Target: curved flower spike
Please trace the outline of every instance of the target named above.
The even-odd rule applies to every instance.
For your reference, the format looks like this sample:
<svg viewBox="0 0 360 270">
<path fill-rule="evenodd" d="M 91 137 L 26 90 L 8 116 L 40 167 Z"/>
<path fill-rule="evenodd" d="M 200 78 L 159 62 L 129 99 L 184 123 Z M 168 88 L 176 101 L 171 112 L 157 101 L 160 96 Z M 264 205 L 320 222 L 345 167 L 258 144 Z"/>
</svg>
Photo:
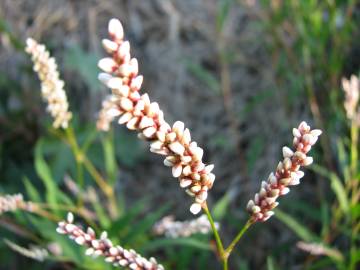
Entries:
<svg viewBox="0 0 360 270">
<path fill-rule="evenodd" d="M 203 150 L 191 138 L 190 132 L 181 121 L 177 121 L 171 126 L 164 119 L 164 115 L 157 102 L 151 102 L 148 95 L 139 93 L 144 77 L 138 74 L 138 63 L 136 59 L 131 57 L 129 41 L 123 41 L 123 29 L 121 23 L 116 19 L 111 19 L 109 23 L 109 33 L 110 39 L 104 39 L 102 43 L 109 56 L 100 60 L 97 66 L 105 72 L 99 74 L 99 80 L 112 90 L 112 94 L 103 104 L 103 108 L 99 115 L 98 127 L 107 130 L 111 121 L 116 117 L 119 117 L 118 124 L 125 124 L 128 129 L 137 131 L 139 138 L 146 140 L 150 142 L 150 151 L 165 156 L 164 165 L 172 168 L 172 173 L 175 178 L 179 178 L 180 187 L 185 188 L 187 193 L 194 198 L 195 202 L 191 205 L 190 210 L 194 215 L 201 211 L 202 204 L 206 201 L 208 194 L 208 190 L 211 189 L 215 179 L 215 175 L 211 172 L 214 166 L 212 165 L 207 165 L 202 162 Z"/>
<path fill-rule="evenodd" d="M 58 127 L 67 128 L 68 126 L 68 122 L 72 119 L 72 114 L 69 110 L 69 106 L 66 94 L 64 90 L 64 82 L 59 78 L 59 74 L 57 67 L 56 60 L 52 57 L 51 57 L 45 46 L 41 44 L 38 44 L 35 40 L 28 38 L 26 42 L 26 52 L 32 56 L 33 66 L 34 71 L 37 73 L 39 78 L 41 82 L 41 90 L 43 99 L 47 101 L 48 104 L 47 109 L 50 113 L 54 120 L 53 124 L 54 128 L 60 128 Z"/>
<path fill-rule="evenodd" d="M 96 257 L 101 256 L 105 257 L 105 261 L 116 266 L 126 267 L 133 270 L 164 270 L 164 267 L 153 258 L 149 260 L 145 259 L 133 250 L 129 250 L 125 249 L 120 246 L 114 246 L 108 237 L 106 232 L 101 233 L 100 239 L 97 239 L 94 230 L 89 227 L 86 232 L 81 228 L 73 223 L 74 217 L 72 213 L 68 213 L 66 221 L 59 221 L 57 231 L 58 233 L 67 235 L 79 245 L 87 247 L 86 255 Z"/>
<path fill-rule="evenodd" d="M 283 161 L 280 161 L 275 172 L 270 174 L 267 181 L 263 181 L 259 192 L 255 194 L 254 199 L 249 201 L 247 205 L 247 210 L 250 214 L 253 222 L 260 221 L 265 221 L 271 217 L 274 213 L 272 210 L 278 205 L 277 198 L 288 193 L 290 191 L 289 186 L 297 185 L 300 183 L 300 179 L 304 176 L 304 172 L 300 171 L 301 166 L 308 166 L 313 162 L 313 158 L 306 155 L 310 150 L 312 146 L 315 144 L 322 132 L 323 131 L 317 129 L 311 130 L 309 125 L 305 122 L 302 122 L 298 127 L 293 129 L 293 133 L 294 137 L 293 142 L 294 149 L 293 150 L 287 147 L 283 147 Z"/>
</svg>

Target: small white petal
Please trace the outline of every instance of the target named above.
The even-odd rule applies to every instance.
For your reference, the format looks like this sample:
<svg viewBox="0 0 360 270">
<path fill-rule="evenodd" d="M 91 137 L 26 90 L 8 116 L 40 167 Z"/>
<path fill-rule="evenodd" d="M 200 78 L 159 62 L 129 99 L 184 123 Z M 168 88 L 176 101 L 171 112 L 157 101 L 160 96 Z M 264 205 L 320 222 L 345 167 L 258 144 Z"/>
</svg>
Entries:
<svg viewBox="0 0 360 270">
<path fill-rule="evenodd" d="M 323 132 L 319 129 L 315 129 L 311 131 L 311 134 L 316 137 L 319 137 L 322 133 Z"/>
<path fill-rule="evenodd" d="M 253 200 L 249 200 L 247 204 L 246 210 L 247 209 L 248 211 L 252 210 L 253 206 L 255 205 Z"/>
<path fill-rule="evenodd" d="M 141 132 L 143 133 L 145 137 L 150 138 L 155 134 L 157 130 L 156 129 L 155 127 L 149 127 L 145 129 Z"/>
<path fill-rule="evenodd" d="M 102 82 L 103 84 L 107 85 L 108 81 L 112 78 L 113 78 L 110 74 L 102 72 L 103 73 L 99 73 L 98 78 L 98 80 Z"/>
<path fill-rule="evenodd" d="M 67 219 L 68 223 L 73 223 L 74 219 L 74 216 L 70 211 L 67 215 Z"/>
<path fill-rule="evenodd" d="M 180 186 L 181 188 L 185 188 L 191 185 L 192 183 L 192 181 L 193 180 L 184 178 L 180 180 Z"/>
<path fill-rule="evenodd" d="M 108 53 L 112 53 L 116 51 L 118 47 L 118 44 L 108 39 L 103 39 L 102 42 L 102 44 L 105 49 Z"/>
<path fill-rule="evenodd" d="M 312 164 L 313 162 L 313 158 L 311 157 L 306 157 L 303 161 L 303 166 L 307 166 Z"/>
<path fill-rule="evenodd" d="M 110 20 L 108 26 L 108 31 L 111 36 L 113 36 L 116 41 L 120 41 L 123 39 L 124 35 L 123 27 L 122 26 L 121 22 L 117 19 L 114 18 Z"/>
<path fill-rule="evenodd" d="M 195 215 L 199 213 L 201 210 L 201 205 L 198 203 L 193 203 L 190 208 L 190 212 Z"/>
<path fill-rule="evenodd" d="M 136 130 L 138 121 L 139 121 L 138 117 L 133 117 L 132 119 L 127 122 L 126 127 L 131 130 Z"/>
<path fill-rule="evenodd" d="M 282 149 L 284 159 L 285 158 L 291 158 L 293 156 L 294 152 L 288 147 L 284 146 Z"/>
<path fill-rule="evenodd" d="M 173 125 L 173 126 L 172 130 L 178 134 L 178 135 L 182 136 L 182 135 L 184 131 L 185 126 L 183 122 L 179 121 L 176 121 Z"/>
<path fill-rule="evenodd" d="M 112 89 L 120 89 L 122 87 L 123 83 L 121 78 L 117 77 L 113 77 L 109 79 L 107 83 L 107 86 Z"/>
<path fill-rule="evenodd" d="M 98 67 L 104 71 L 105 72 L 111 73 L 117 66 L 116 62 L 111 58 L 102 58 L 98 63 Z"/>
<path fill-rule="evenodd" d="M 142 129 L 149 127 L 154 125 L 155 123 L 153 119 L 146 116 L 142 117 L 142 118 L 139 124 L 139 127 Z"/>
<path fill-rule="evenodd" d="M 293 136 L 297 138 L 300 138 L 301 136 L 301 134 L 299 130 L 295 128 L 293 128 Z"/>
<path fill-rule="evenodd" d="M 185 150 L 184 146 L 178 142 L 176 141 L 170 144 L 169 145 L 170 150 L 176 154 L 180 155 L 184 155 L 183 154 Z"/>
<path fill-rule="evenodd" d="M 172 173 L 173 177 L 177 178 L 178 177 L 181 175 L 182 171 L 182 165 L 180 164 L 178 164 L 172 167 Z"/>
<path fill-rule="evenodd" d="M 138 76 L 133 79 L 132 79 L 130 87 L 135 91 L 138 91 L 141 87 L 143 80 L 143 76 L 139 75 L 141 76 Z"/>
<path fill-rule="evenodd" d="M 129 99 L 124 97 L 122 98 L 121 98 L 120 102 L 120 106 L 123 110 L 128 111 L 132 110 L 133 108 L 133 102 Z"/>
<path fill-rule="evenodd" d="M 80 245 L 83 245 L 85 242 L 85 240 L 83 236 L 79 236 L 75 238 L 75 242 Z"/>
<path fill-rule="evenodd" d="M 207 165 L 204 169 L 204 172 L 208 174 L 209 173 L 214 169 L 214 165 L 212 164 Z"/>
<path fill-rule="evenodd" d="M 132 117 L 132 114 L 129 112 L 128 112 L 124 114 L 119 118 L 118 123 L 120 124 L 124 124 L 128 122 Z"/>
</svg>

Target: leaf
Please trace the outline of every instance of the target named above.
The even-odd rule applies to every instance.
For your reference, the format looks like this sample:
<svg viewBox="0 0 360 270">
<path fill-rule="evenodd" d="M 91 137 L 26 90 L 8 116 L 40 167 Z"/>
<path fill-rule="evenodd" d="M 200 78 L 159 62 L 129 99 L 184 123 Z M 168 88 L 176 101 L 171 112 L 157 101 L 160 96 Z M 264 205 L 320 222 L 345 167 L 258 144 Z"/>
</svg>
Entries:
<svg viewBox="0 0 360 270">
<path fill-rule="evenodd" d="M 38 191 L 28 178 L 25 175 L 23 178 L 23 182 L 25 186 L 26 192 L 27 190 L 27 195 L 28 195 L 30 200 L 33 202 L 40 202 L 42 201 L 40 195 Z"/>
<path fill-rule="evenodd" d="M 338 155 L 340 166 L 342 170 L 342 172 L 344 176 L 345 182 L 349 181 L 350 179 L 350 166 L 348 166 L 347 154 L 346 153 L 344 144 L 343 140 L 339 139 L 337 141 L 337 145 Z"/>
<path fill-rule="evenodd" d="M 116 151 L 117 156 L 122 163 L 130 167 L 131 167 L 135 166 L 138 161 L 143 157 L 144 149 L 144 147 L 135 136 L 125 129 L 120 129 L 118 134 L 117 135 L 118 140 L 117 138 L 115 145 Z"/>
<path fill-rule="evenodd" d="M 144 199 L 140 200 L 134 204 L 131 208 L 126 211 L 124 215 L 120 217 L 115 221 L 112 222 L 110 227 L 108 231 L 110 235 L 113 235 L 118 234 L 126 227 L 139 215 L 140 215 L 148 204 L 148 197 Z"/>
<path fill-rule="evenodd" d="M 267 270 L 273 270 L 277 269 L 274 262 L 274 258 L 272 256 L 268 256 L 267 259 Z"/>
<path fill-rule="evenodd" d="M 159 220 L 170 207 L 170 203 L 167 203 L 154 212 L 151 213 L 146 215 L 141 221 L 135 224 L 131 227 L 131 230 L 123 240 L 124 244 L 133 242 L 136 238 L 143 236 L 146 232 L 151 230 L 153 225 Z"/>
<path fill-rule="evenodd" d="M 218 2 L 218 10 L 216 18 L 216 26 L 217 32 L 221 32 L 222 30 L 230 9 L 230 6 L 232 2 L 232 0 L 222 0 Z"/>
<path fill-rule="evenodd" d="M 157 239 L 150 241 L 141 248 L 144 251 L 151 251 L 164 248 L 170 246 L 177 246 L 192 247 L 197 249 L 206 250 L 211 250 L 211 246 L 207 243 L 202 242 L 195 238 L 190 237 L 188 238 L 165 238 Z"/>
<path fill-rule="evenodd" d="M 342 183 L 338 176 L 334 173 L 329 171 L 325 168 L 322 167 L 318 165 L 314 165 L 310 168 L 312 169 L 317 173 L 329 179 L 331 183 L 331 187 L 335 194 L 339 203 L 340 207 L 345 215 L 349 213 L 349 204 L 346 191 L 345 188 Z"/>
<path fill-rule="evenodd" d="M 101 85 L 97 79 L 98 73 L 97 63 L 99 58 L 96 54 L 90 53 L 85 52 L 79 45 L 74 44 L 66 50 L 65 55 L 65 67 L 72 70 L 77 71 L 84 81 L 93 92 L 99 91 Z"/>
<path fill-rule="evenodd" d="M 228 191 L 227 193 L 225 193 L 223 197 L 219 200 L 217 202 L 214 206 L 212 211 L 213 217 L 215 221 L 219 221 L 223 219 L 223 217 L 227 214 L 227 210 L 231 201 L 232 197 Z"/>
<path fill-rule="evenodd" d="M 115 157 L 114 145 L 113 141 L 113 137 L 111 132 L 110 132 L 102 139 L 102 143 L 104 156 L 105 167 L 107 175 L 107 178 L 111 184 L 112 185 L 114 184 L 116 180 L 117 170 L 117 165 Z"/>
<path fill-rule="evenodd" d="M 49 167 L 45 161 L 43 155 L 42 149 L 43 141 L 41 138 L 36 145 L 35 150 L 35 168 L 38 175 L 42 181 L 45 186 L 46 190 L 46 201 L 52 206 L 56 207 L 58 203 L 57 200 L 57 195 L 58 189 L 53 178 Z"/>
<path fill-rule="evenodd" d="M 276 217 L 291 229 L 297 236 L 303 240 L 309 242 L 314 241 L 318 238 L 310 232 L 306 227 L 301 224 L 295 219 L 289 215 L 284 213 L 280 210 L 276 209 L 275 212 L 275 217 Z"/>
<path fill-rule="evenodd" d="M 221 94 L 220 85 L 217 79 L 214 75 L 199 64 L 195 63 L 191 61 L 185 61 L 186 66 L 189 71 L 198 79 L 202 82 L 207 85 L 208 88 L 212 90 L 215 94 Z"/>
</svg>

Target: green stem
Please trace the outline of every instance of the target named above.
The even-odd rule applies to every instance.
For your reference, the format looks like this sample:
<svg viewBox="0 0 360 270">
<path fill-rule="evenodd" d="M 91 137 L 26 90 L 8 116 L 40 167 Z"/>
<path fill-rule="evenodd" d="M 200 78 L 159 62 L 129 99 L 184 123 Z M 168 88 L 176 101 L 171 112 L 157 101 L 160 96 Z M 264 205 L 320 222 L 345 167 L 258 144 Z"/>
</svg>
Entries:
<svg viewBox="0 0 360 270">
<path fill-rule="evenodd" d="M 94 180 L 103 192 L 108 198 L 109 202 L 109 210 L 111 217 L 117 217 L 117 205 L 115 195 L 113 189 L 105 180 L 86 156 L 78 144 L 73 130 L 70 126 L 66 131 L 67 139 L 74 154 L 76 162 L 77 162 L 77 166 L 84 166 Z M 83 173 L 78 171 L 79 175 Z"/>
<path fill-rule="evenodd" d="M 218 251 L 221 258 L 222 259 L 223 259 L 224 249 L 223 244 L 222 242 L 214 221 L 210 212 L 207 206 L 206 202 L 205 202 L 202 207 L 205 213 L 206 214 L 211 226 L 212 230 L 213 231 L 217 246 Z"/>
<path fill-rule="evenodd" d="M 226 248 L 224 252 L 224 256 L 229 257 L 234 248 L 239 241 L 242 237 L 244 234 L 254 222 L 250 219 L 249 219 L 237 235 L 227 248 Z"/>
<path fill-rule="evenodd" d="M 357 150 L 358 138 L 358 128 L 355 122 L 355 120 L 352 120 L 351 127 L 351 168 L 352 178 L 356 178 L 355 177 L 357 173 L 358 152 Z"/>
<path fill-rule="evenodd" d="M 226 258 L 224 258 L 223 261 L 223 270 L 228 270 L 228 257 Z"/>
</svg>

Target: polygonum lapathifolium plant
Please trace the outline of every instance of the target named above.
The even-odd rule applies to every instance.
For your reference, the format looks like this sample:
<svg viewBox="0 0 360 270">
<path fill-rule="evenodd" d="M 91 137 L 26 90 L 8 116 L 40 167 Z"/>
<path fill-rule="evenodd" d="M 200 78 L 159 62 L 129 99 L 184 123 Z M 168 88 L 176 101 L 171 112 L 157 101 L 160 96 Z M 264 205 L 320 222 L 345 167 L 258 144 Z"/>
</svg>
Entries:
<svg viewBox="0 0 360 270">
<path fill-rule="evenodd" d="M 109 56 L 100 60 L 98 66 L 103 72 L 99 74 L 99 80 L 111 89 L 111 94 L 103 101 L 101 110 L 98 115 L 97 128 L 104 131 L 109 130 L 111 122 L 118 117 L 118 124 L 125 124 L 128 129 L 137 131 L 139 138 L 149 142 L 151 152 L 164 156 L 164 165 L 171 168 L 173 176 L 179 180 L 179 184 L 194 200 L 190 208 L 191 213 L 198 214 L 202 209 L 206 214 L 194 220 L 179 222 L 167 217 L 159 221 L 154 228 L 155 232 L 172 237 L 186 237 L 194 233 L 206 233 L 211 229 L 213 230 L 219 257 L 223 264 L 224 269 L 228 269 L 228 259 L 233 249 L 247 229 L 258 221 L 266 221 L 274 214 L 273 210 L 278 204 L 277 199 L 281 196 L 287 194 L 290 186 L 298 185 L 304 174 L 300 169 L 311 164 L 314 160 L 307 155 L 320 136 L 321 131 L 317 129 L 311 130 L 310 126 L 302 121 L 298 127 L 293 129 L 293 150 L 288 147 L 283 148 L 283 160 L 279 162 L 275 172 L 271 173 L 267 181 L 263 181 L 259 192 L 248 202 L 247 209 L 250 215 L 249 220 L 229 245 L 225 248 L 218 232 L 219 224 L 214 221 L 206 203 L 209 191 L 213 185 L 216 176 L 212 173 L 214 166 L 205 164 L 203 160 L 204 151 L 191 137 L 190 132 L 183 122 L 177 120 L 172 126 L 166 121 L 158 103 L 150 101 L 148 94 L 140 92 L 144 76 L 139 75 L 138 60 L 130 55 L 130 43 L 124 40 L 123 28 L 119 20 L 111 19 L 108 26 L 109 38 L 102 41 L 104 47 Z M 64 89 L 64 82 L 60 80 L 55 59 L 50 57 L 44 45 L 40 45 L 32 39 L 28 39 L 26 51 L 32 55 L 35 70 L 40 78 L 42 87 L 42 94 L 48 103 L 48 109 L 54 119 L 53 127 L 57 128 L 61 127 L 65 129 L 68 142 L 79 162 L 85 166 L 108 198 L 112 207 L 110 213 L 112 218 L 116 217 L 116 197 L 112 188 L 90 162 L 77 144 L 76 138 L 69 127 L 69 122 L 72 116 L 69 111 L 69 107 Z M 165 269 L 154 259 L 145 259 L 133 250 L 114 245 L 104 231 L 98 239 L 92 227 L 85 230 L 73 223 L 74 216 L 70 212 L 66 220 L 58 223 L 57 233 L 67 235 L 79 245 L 87 247 L 86 254 L 93 256 L 102 256 L 108 262 L 116 266 L 122 266 L 131 269 Z M 0 209 L 12 209 L 12 201 L 0 201 Z M 350 83 L 345 82 L 344 88 L 347 93 Z"/>
</svg>

